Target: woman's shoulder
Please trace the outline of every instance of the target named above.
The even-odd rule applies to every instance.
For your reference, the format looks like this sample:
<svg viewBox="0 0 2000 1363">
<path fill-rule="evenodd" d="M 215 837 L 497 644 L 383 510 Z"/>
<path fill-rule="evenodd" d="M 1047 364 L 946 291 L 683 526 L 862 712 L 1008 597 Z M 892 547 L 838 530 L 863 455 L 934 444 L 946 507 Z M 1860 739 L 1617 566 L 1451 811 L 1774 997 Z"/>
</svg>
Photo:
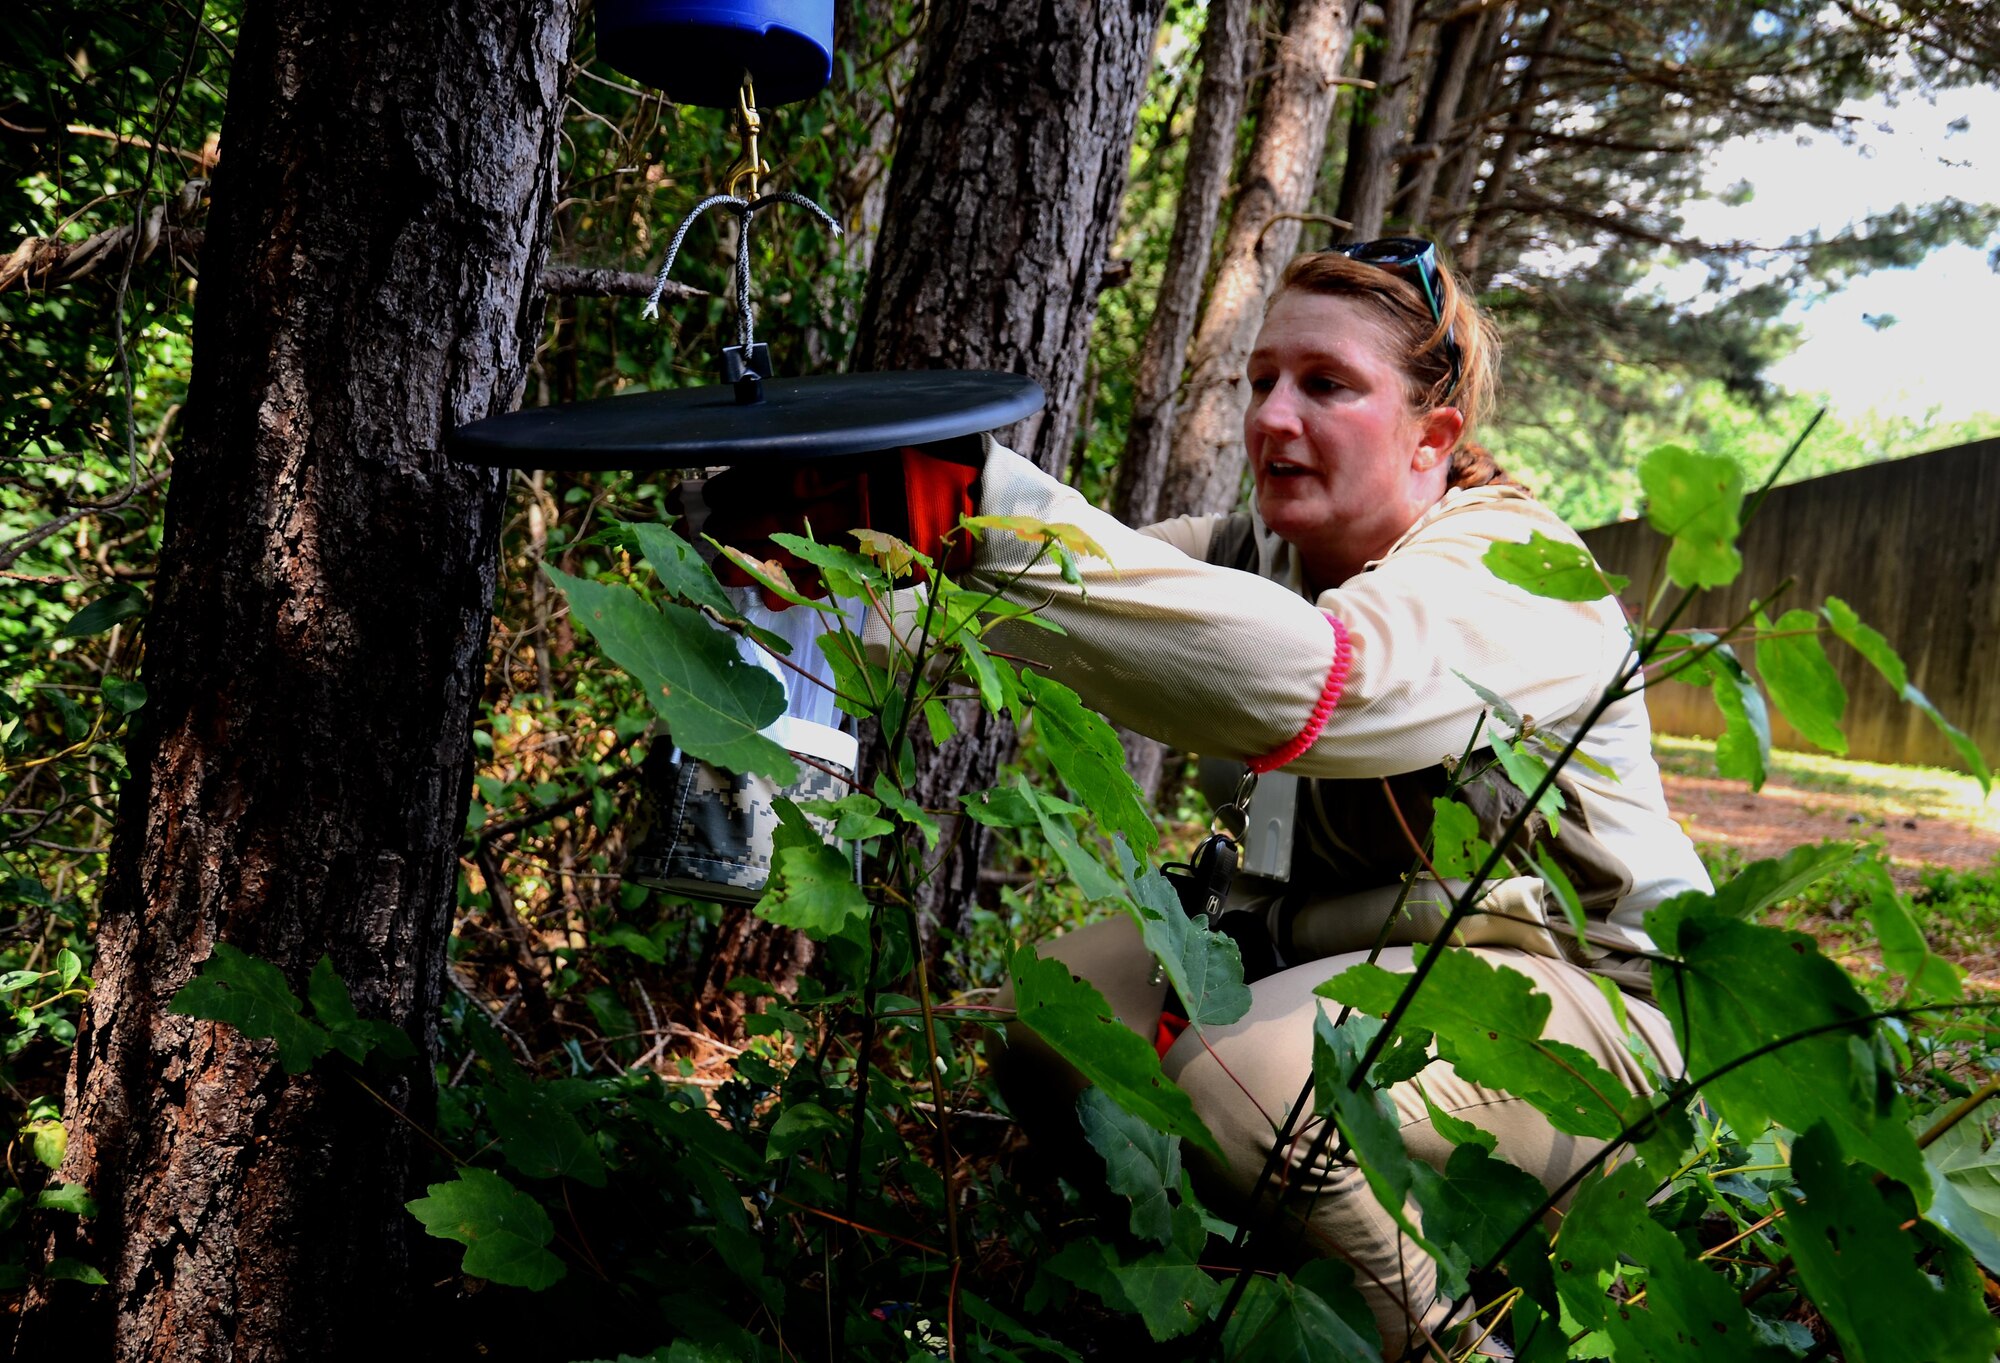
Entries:
<svg viewBox="0 0 2000 1363">
<path fill-rule="evenodd" d="M 1390 551 L 1390 555 L 1418 545 L 1460 542 L 1526 541 L 1534 531 L 1570 543 L 1581 543 L 1580 537 L 1559 515 L 1524 490 L 1506 485 L 1492 485 L 1452 490 L 1420 517 Z"/>
</svg>

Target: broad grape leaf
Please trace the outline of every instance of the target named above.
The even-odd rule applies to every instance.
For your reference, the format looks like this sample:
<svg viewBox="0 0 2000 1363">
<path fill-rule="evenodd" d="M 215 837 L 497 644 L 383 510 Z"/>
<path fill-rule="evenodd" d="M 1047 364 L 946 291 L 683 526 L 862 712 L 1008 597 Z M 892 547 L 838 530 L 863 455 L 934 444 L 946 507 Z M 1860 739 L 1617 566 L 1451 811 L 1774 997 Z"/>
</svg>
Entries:
<svg viewBox="0 0 2000 1363">
<path fill-rule="evenodd" d="M 1752 921 L 1770 907 L 1792 897 L 1824 876 L 1853 862 L 1858 854 L 1853 844 L 1832 842 L 1795 848 L 1778 858 L 1754 862 L 1712 893 L 1698 890 L 1684 891 L 1653 909 L 1647 919 L 1647 931 L 1661 941 L 1671 941 L 1682 917 L 1694 912 L 1707 912 Z"/>
<path fill-rule="evenodd" d="M 633 676 L 670 729 L 674 743 L 692 755 L 731 771 L 764 773 L 784 785 L 797 779 L 797 769 L 785 748 L 759 732 L 784 713 L 783 689 L 777 677 L 739 657 L 735 640 L 696 611 L 670 602 L 653 608 L 629 588 L 578 579 L 545 564 L 545 570 L 570 601 L 574 615 L 615 663 Z"/>
<path fill-rule="evenodd" d="M 1354 1304 L 1344 1315 L 1323 1297 L 1296 1280 L 1281 1275 L 1273 1279 L 1260 1276 L 1252 1278 L 1223 1332 L 1222 1356 L 1226 1363 L 1380 1363 L 1384 1350 L 1372 1317 L 1353 1293 Z M 1306 1279 L 1316 1265 L 1299 1273 Z"/>
<path fill-rule="evenodd" d="M 1682 1242 L 1648 1214 L 1647 1204 L 1655 1178 L 1630 1160 L 1605 1176 L 1586 1179 L 1563 1223 L 1552 1270 L 1557 1290 L 1576 1323 L 1607 1332 L 1619 1358 L 1652 1359 L 1662 1363 L 1708 1363 L 1736 1359 L 1775 1363 L 1786 1356 L 1761 1346 L 1747 1311 L 1725 1277 L 1691 1258 Z M 1629 1294 L 1644 1284 L 1644 1302 L 1616 1301 L 1606 1294 L 1621 1261 L 1638 1266 L 1642 1273 L 1624 1278 Z"/>
<path fill-rule="evenodd" d="M 645 560 L 668 592 L 697 606 L 711 609 L 724 619 L 739 619 L 741 614 L 692 544 L 665 524 L 647 521 L 626 522 L 626 527 L 633 533 Z"/>
<path fill-rule="evenodd" d="M 332 1046 L 359 1064 L 370 1051 L 379 1048 L 393 1059 L 408 1059 L 417 1054 L 414 1045 L 402 1029 L 385 1021 L 361 1018 L 354 1007 L 350 993 L 326 955 L 322 955 L 308 979 L 308 998 L 317 1021 L 329 1034 Z"/>
<path fill-rule="evenodd" d="M 1546 1190 L 1534 1176 L 1490 1154 L 1487 1143 L 1471 1141 L 1457 1145 L 1441 1172 L 1422 1162 L 1413 1163 L 1413 1193 L 1421 1212 L 1423 1230 L 1430 1243 L 1442 1247 L 1448 1262 L 1440 1262 L 1441 1290 L 1452 1296 L 1460 1291 L 1470 1269 L 1497 1254 L 1515 1232 L 1531 1220 L 1544 1199 Z M 1527 1236 L 1519 1244 L 1529 1255 L 1542 1252 L 1536 1237 Z"/>
<path fill-rule="evenodd" d="M 1016 829 L 1038 827 L 1041 808 L 1050 806 L 1052 801 L 1046 792 L 1039 792 L 1033 801 L 1017 787 L 999 787 L 959 798 L 969 816 L 984 826 Z M 1066 808 L 1070 802 L 1060 801 Z"/>
<path fill-rule="evenodd" d="M 1815 1126 L 1793 1148 L 1792 1169 L 1803 1197 L 1779 1192 L 1787 1217 L 1780 1223 L 1803 1285 L 1844 1347 L 1848 1363 L 1896 1363 L 1920 1358 L 1928 1363 L 1988 1363 L 2000 1345 L 2000 1330 L 1985 1309 L 1978 1270 L 1964 1248 L 1940 1237 L 1933 1244 L 1903 1228 L 1913 1212 L 1906 1192 L 1891 1186 L 1875 1186 L 1868 1171 L 1841 1160 L 1842 1143 L 1824 1126 Z"/>
<path fill-rule="evenodd" d="M 977 638 L 967 635 L 960 640 L 964 670 L 970 675 L 979 693 L 983 710 L 990 714 L 998 714 L 1003 706 L 1012 711 L 1018 711 L 1020 688 L 1019 675 L 1011 664 L 992 655 Z"/>
<path fill-rule="evenodd" d="M 1171 883 L 1154 870 L 1128 882 L 1135 918 L 1147 949 L 1161 961 L 1189 1017 L 1198 1026 L 1223 1025 L 1236 1021 L 1248 1011 L 1252 995 L 1243 980 L 1240 951 L 1235 942 L 1185 912 Z"/>
<path fill-rule="evenodd" d="M 1912 1188 L 1927 1201 L 1929 1185 L 1921 1153 L 1906 1128 L 1907 1107 L 1893 1084 L 1893 1065 L 1878 1054 L 1868 1005 L 1841 967 L 1821 955 L 1814 940 L 1805 934 L 1747 923 L 1698 906 L 1678 908 L 1669 923 L 1655 910 L 1645 927 L 1662 948 L 1680 955 L 1680 963 L 1654 971 L 1660 1007 L 1672 1024 L 1690 1075 L 1699 1078 L 1760 1049 L 1820 1026 L 1828 1029 L 1781 1046 L 1702 1085 L 1702 1096 L 1736 1132 L 1757 1132 L 1770 1120 L 1798 1132 L 1824 1121 L 1833 1128 L 1844 1150 Z"/>
<path fill-rule="evenodd" d="M 1333 1120 L 1348 1149 L 1347 1157 L 1359 1169 L 1379 1204 L 1425 1252 L 1445 1266 L 1445 1257 L 1408 1215 L 1406 1206 L 1415 1166 L 1403 1143 L 1400 1118 L 1386 1093 L 1369 1085 L 1352 1083 L 1355 1070 L 1381 1023 L 1372 1017 L 1354 1016 L 1337 1028 L 1324 1011 L 1315 1011 L 1312 1061 L 1314 1087 L 1313 1110 L 1317 1116 Z M 1461 1275 L 1442 1289 L 1450 1296 L 1463 1287 Z"/>
<path fill-rule="evenodd" d="M 487 1114 L 499 1136 L 502 1152 L 512 1167 L 530 1178 L 540 1179 L 567 1176 L 594 1187 L 603 1187 L 607 1176 L 599 1150 L 571 1112 L 548 1086 L 515 1079 L 486 1087 Z"/>
<path fill-rule="evenodd" d="M 1119 1020 L 1097 988 L 1073 977 L 1062 961 L 1041 957 L 1029 946 L 1020 948 L 1009 962 L 1016 993 L 1017 1017 L 1130 1114 L 1167 1133 L 1178 1135 L 1221 1158 L 1220 1148 L 1195 1111 L 1187 1093 L 1166 1079 L 1153 1046 Z"/>
<path fill-rule="evenodd" d="M 467 1246 L 461 1267 L 466 1274 L 506 1285 L 542 1290 L 564 1276 L 566 1266 L 546 1248 L 553 1238 L 553 1224 L 541 1205 L 497 1174 L 480 1168 L 465 1168 L 454 1182 L 428 1185 L 426 1197 L 405 1204 L 433 1237 L 459 1241 Z"/>
<path fill-rule="evenodd" d="M 302 1005 L 276 966 L 218 941 L 197 977 L 177 991 L 168 1007 L 171 1013 L 230 1024 L 248 1038 L 275 1040 L 281 1065 L 288 1074 L 300 1074 L 335 1045 L 330 1033 L 302 1016 Z"/>
<path fill-rule="evenodd" d="M 854 879 L 853 863 L 841 849 L 828 845 L 791 801 L 779 796 L 772 803 L 780 825 L 774 832 L 771 868 L 764 892 L 752 909 L 764 921 L 800 930 L 816 942 L 841 934 L 853 921 L 867 916 L 869 903 Z"/>
<path fill-rule="evenodd" d="M 1718 769 L 1724 777 L 1745 780 L 1753 791 L 1760 790 L 1768 771 L 1771 740 L 1768 712 L 1763 695 L 1727 645 L 1718 645 L 1708 656 L 1711 692 L 1724 719 L 1724 732 L 1716 741 L 1715 755 Z"/>
<path fill-rule="evenodd" d="M 1526 543 L 1492 543 L 1483 556 L 1484 565 L 1500 579 L 1538 596 L 1572 602 L 1594 601 L 1622 590 L 1630 580 L 1622 576 L 1604 573 L 1583 545 L 1550 537 L 1537 530 Z"/>
<path fill-rule="evenodd" d="M 1480 838 L 1478 818 L 1469 807 L 1449 797 L 1433 797 L 1432 862 L 1441 876 L 1448 879 L 1470 879 L 1491 855 L 1491 846 Z"/>
<path fill-rule="evenodd" d="M 1772 623 L 1759 612 L 1756 623 L 1763 634 L 1756 643 L 1755 662 L 1770 700 L 1798 732 L 1821 749 L 1843 756 L 1848 748 L 1841 724 L 1848 697 L 1818 638 L 1819 617 L 1809 611 L 1794 608 Z"/>
<path fill-rule="evenodd" d="M 1905 664 L 1880 633 L 1860 621 L 1855 612 L 1840 598 L 1828 597 L 1824 606 L 1824 613 L 1835 633 L 1867 658 L 1905 701 L 1924 713 L 1954 747 L 1979 781 L 1984 792 L 1991 795 L 1992 773 L 1978 746 L 1967 734 L 1947 720 L 1929 699 L 1910 682 Z"/>
<path fill-rule="evenodd" d="M 85 1218 L 95 1217 L 98 1208 L 84 1185 L 65 1183 L 43 1188 L 36 1196 L 35 1206 L 42 1209 L 59 1211 Z"/>
<path fill-rule="evenodd" d="M 1174 1244 L 1129 1260 L 1122 1259 L 1110 1244 L 1094 1238 L 1071 1242 L 1047 1264 L 1050 1271 L 1095 1293 L 1109 1305 L 1139 1314 L 1155 1343 L 1185 1335 L 1210 1317 L 1223 1298 L 1223 1288 L 1201 1268 L 1194 1257 L 1207 1235 L 1197 1212 L 1183 1205 L 1175 1214 Z"/>
<path fill-rule="evenodd" d="M 1906 899 L 1900 894 L 1879 855 L 1866 857 L 1860 871 L 1869 891 L 1869 903 L 1860 911 L 1874 926 L 1886 969 L 1905 980 L 1904 1002 L 1952 1001 L 1963 997 L 1962 971 L 1956 965 L 1933 952 Z"/>
<path fill-rule="evenodd" d="M 837 840 L 849 841 L 880 836 L 894 831 L 894 824 L 880 817 L 881 804 L 858 790 L 836 799 L 800 801 L 797 806 L 804 813 L 827 819 L 833 823 L 833 835 Z"/>
<path fill-rule="evenodd" d="M 1181 1165 L 1178 1138 L 1162 1132 L 1124 1112 L 1100 1087 L 1089 1087 L 1078 1096 L 1078 1115 L 1087 1139 L 1105 1163 L 1109 1188 L 1131 1201 L 1130 1228 L 1135 1236 L 1164 1245 L 1171 1242 L 1173 1209 L 1168 1194 L 1179 1185 Z"/>
<path fill-rule="evenodd" d="M 782 562 L 777 559 L 760 560 L 744 550 L 722 544 L 711 536 L 704 536 L 718 552 L 766 593 L 792 605 L 827 613 L 837 610 L 830 602 L 810 597 L 794 584 Z"/>
<path fill-rule="evenodd" d="M 1439 1054 L 1470 1082 L 1507 1090 L 1535 1106 L 1559 1130 L 1575 1135 L 1611 1138 L 1622 1128 L 1620 1113 L 1630 1096 L 1616 1078 L 1583 1049 L 1541 1036 L 1553 1005 L 1527 976 L 1506 967 L 1493 965 L 1476 953 L 1451 948 L 1429 948 L 1443 952 L 1404 1015 L 1403 1025 L 1435 1031 Z M 1408 977 L 1365 962 L 1350 968 L 1318 987 L 1317 993 L 1379 1016 L 1389 1012 Z"/>
<path fill-rule="evenodd" d="M 1741 471 L 1732 459 L 1701 454 L 1668 444 L 1652 451 L 1641 462 L 1640 481 L 1647 500 L 1647 519 L 1654 529 L 1671 539 L 1666 568 L 1669 577 L 1676 586 L 1710 588 L 1731 583 L 1741 571 L 1742 559 L 1735 546 L 1744 488 Z"/>
<path fill-rule="evenodd" d="M 853 528 L 849 532 L 859 543 L 864 554 L 887 570 L 892 577 L 904 576 L 914 566 L 931 567 L 932 559 L 901 539 L 881 531 L 870 528 Z"/>
<path fill-rule="evenodd" d="M 935 818 L 924 809 L 919 802 L 897 789 L 885 773 L 878 773 L 872 787 L 874 795 L 880 806 L 917 829 L 923 837 L 928 848 L 935 850 L 940 836 L 940 828 Z"/>
<path fill-rule="evenodd" d="M 1151 850 L 1159 834 L 1126 767 L 1123 749 L 1110 723 L 1084 706 L 1075 692 L 1050 678 L 1030 671 L 1019 674 L 1020 685 L 1034 703 L 1034 729 L 1057 771 L 1078 801 L 1093 811 L 1106 831 L 1122 833 L 1136 849 Z"/>
</svg>

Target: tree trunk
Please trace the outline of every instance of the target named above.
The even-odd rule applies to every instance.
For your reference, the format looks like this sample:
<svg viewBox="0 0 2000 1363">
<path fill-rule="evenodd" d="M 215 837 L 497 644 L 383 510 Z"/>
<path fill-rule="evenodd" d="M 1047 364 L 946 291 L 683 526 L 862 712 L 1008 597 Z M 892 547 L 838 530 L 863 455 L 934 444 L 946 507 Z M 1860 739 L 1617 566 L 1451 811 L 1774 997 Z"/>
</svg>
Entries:
<svg viewBox="0 0 2000 1363">
<path fill-rule="evenodd" d="M 1350 125 L 1349 147 L 1335 215 L 1349 223 L 1348 232 L 1354 240 L 1369 240 L 1382 236 L 1396 174 L 1398 152 L 1408 124 L 1412 77 L 1410 55 L 1416 18 L 1416 0 L 1384 0 L 1380 44 L 1371 46 L 1363 75 L 1375 82 L 1375 88 L 1365 94 Z"/>
<path fill-rule="evenodd" d="M 1247 32 L 1251 0 L 1213 0 L 1207 11 L 1199 53 L 1202 70 L 1175 220 L 1156 303 L 1136 366 L 1131 414 L 1120 460 L 1114 512 L 1129 525 L 1146 525 L 1155 519 L 1171 447 L 1177 396 L 1207 272 L 1215 229 L 1228 186 L 1247 80 L 1246 55 L 1255 51 Z"/>
<path fill-rule="evenodd" d="M 1513 111 L 1481 190 L 1480 199 L 1458 253 L 1458 264 L 1475 287 L 1482 287 L 1490 272 L 1481 268 L 1496 223 L 1510 191 L 1514 167 L 1540 104 L 1542 74 L 1563 26 L 1566 9 L 1565 0 L 1557 0 L 1548 9 L 1537 32 L 1534 47 L 1516 85 L 1512 103 Z"/>
<path fill-rule="evenodd" d="M 1339 70 L 1349 33 L 1345 0 L 1296 0 L 1260 107 L 1255 139 L 1244 167 L 1215 278 L 1194 342 L 1187 399 L 1176 435 L 1158 511 L 1160 516 L 1228 510 L 1235 503 L 1243 470 L 1241 378 L 1268 296 L 1299 241 L 1300 222 L 1282 215 L 1301 213 L 1309 200 L 1323 156 Z"/>
<path fill-rule="evenodd" d="M 1445 143 L 1450 135 L 1482 26 L 1494 21 L 1491 8 L 1452 17 L 1439 25 L 1423 97 L 1413 133 L 1412 159 L 1404 166 L 1401 184 L 1390 209 L 1420 234 L 1431 233 L 1433 195 L 1447 150 Z"/>
<path fill-rule="evenodd" d="M 1012 430 L 1011 446 L 1053 472 L 1068 458 L 1096 299 L 1126 180 L 1131 140 L 1161 9 L 1160 0 L 954 0 L 936 5 L 909 96 L 853 363 L 856 370 L 939 367 L 986 368 L 1026 373 L 1048 390 L 1048 406 Z M 961 712 L 965 732 L 940 754 L 919 737 L 920 799 L 930 808 L 956 808 L 956 794 L 988 785 L 1013 739 L 1010 728 Z M 982 828 L 962 818 L 949 859 L 924 886 L 923 912 L 954 926 L 972 906 L 987 839 Z"/>
<path fill-rule="evenodd" d="M 1483 164 L 1489 124 L 1508 70 L 1503 54 L 1518 10 L 1509 3 L 1482 16 L 1470 65 L 1470 73 L 1454 122 L 1439 177 L 1443 190 L 1433 196 L 1429 220 L 1440 239 L 1461 235 Z"/>
<path fill-rule="evenodd" d="M 87 1299 L 71 1283 L 38 1284 L 25 1306 L 21 1352 L 115 1360 L 346 1359 L 379 1355 L 408 1319 L 415 1222 L 403 1208 L 426 1152 L 413 1125 L 371 1098 L 331 1060 L 288 1077 L 269 1042 L 168 1013 L 169 1002 L 221 940 L 278 965 L 299 994 L 317 958 L 329 954 L 362 1013 L 407 1027 L 421 1053 L 382 1094 L 427 1121 L 437 1014 L 495 577 L 501 477 L 446 460 L 445 433 L 515 402 L 541 321 L 534 281 L 545 257 L 563 88 L 575 14 L 566 0 L 438 2 L 274 0 L 247 8 L 235 57 L 196 314 L 193 378 L 171 492 L 143 677 L 149 696 L 113 838 L 95 976 L 68 1076 L 65 1180 L 89 1187 L 99 1211 L 54 1247 L 99 1267 L 110 1282 Z"/>
</svg>

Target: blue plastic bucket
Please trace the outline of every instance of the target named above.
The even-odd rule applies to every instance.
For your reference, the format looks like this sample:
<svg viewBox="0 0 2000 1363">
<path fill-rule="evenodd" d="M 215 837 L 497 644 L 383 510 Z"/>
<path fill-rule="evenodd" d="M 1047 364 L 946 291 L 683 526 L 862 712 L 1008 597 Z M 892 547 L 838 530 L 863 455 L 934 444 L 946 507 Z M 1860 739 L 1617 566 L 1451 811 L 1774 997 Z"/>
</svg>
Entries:
<svg viewBox="0 0 2000 1363">
<path fill-rule="evenodd" d="M 824 88 L 830 79 L 833 38 L 833 0 L 597 0 L 597 53 L 606 63 L 643 84 L 657 88 L 672 102 L 722 108 L 736 107 L 742 74 L 752 75 L 760 105 L 806 100 Z"/>
</svg>

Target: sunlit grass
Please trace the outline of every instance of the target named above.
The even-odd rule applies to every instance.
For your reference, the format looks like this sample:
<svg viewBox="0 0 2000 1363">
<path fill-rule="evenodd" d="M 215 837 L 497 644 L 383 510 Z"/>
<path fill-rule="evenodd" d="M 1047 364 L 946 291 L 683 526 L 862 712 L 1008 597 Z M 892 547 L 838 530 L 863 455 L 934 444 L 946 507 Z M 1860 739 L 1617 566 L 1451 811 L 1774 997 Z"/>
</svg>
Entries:
<svg viewBox="0 0 2000 1363">
<path fill-rule="evenodd" d="M 1901 815 L 1954 822 L 1992 833 L 2000 833 L 2000 801 L 1987 798 L 1972 775 L 1947 769 L 1853 761 L 1821 754 L 1773 750 L 1770 763 L 1770 782 L 1804 790 L 1877 802 Z M 1718 778 L 1712 741 L 1656 733 L 1653 746 L 1662 770 L 1673 775 Z"/>
</svg>

